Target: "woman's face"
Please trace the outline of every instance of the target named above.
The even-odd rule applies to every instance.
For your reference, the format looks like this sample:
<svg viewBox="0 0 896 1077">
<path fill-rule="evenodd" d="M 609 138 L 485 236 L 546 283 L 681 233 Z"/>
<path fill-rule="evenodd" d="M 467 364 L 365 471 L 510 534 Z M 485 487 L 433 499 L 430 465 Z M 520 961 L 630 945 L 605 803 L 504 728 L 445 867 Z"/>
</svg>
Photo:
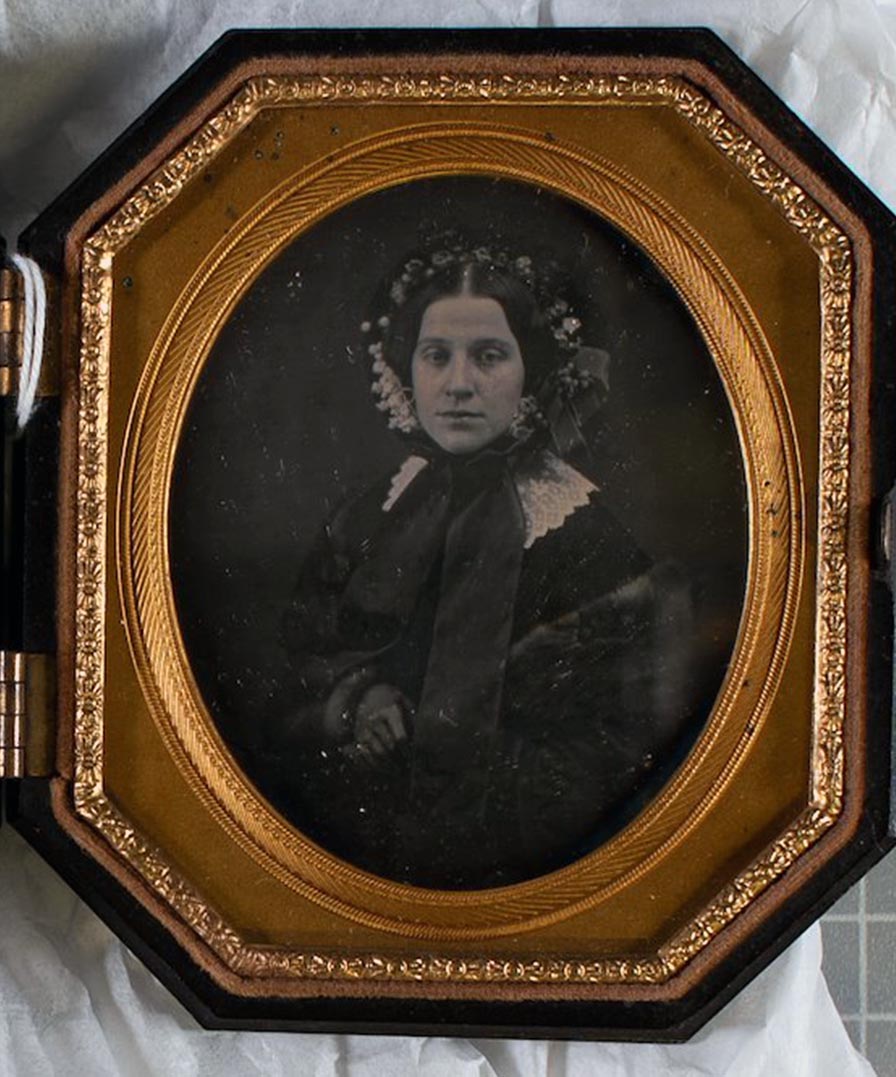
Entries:
<svg viewBox="0 0 896 1077">
<path fill-rule="evenodd" d="M 475 452 L 489 444 L 508 428 L 521 399 L 525 377 L 524 365 L 517 340 L 510 328 L 502 306 L 495 299 L 469 295 L 458 295 L 437 300 L 427 308 L 422 319 L 417 343 L 412 357 L 411 372 L 417 414 L 424 431 L 446 452 L 461 455 Z"/>
</svg>

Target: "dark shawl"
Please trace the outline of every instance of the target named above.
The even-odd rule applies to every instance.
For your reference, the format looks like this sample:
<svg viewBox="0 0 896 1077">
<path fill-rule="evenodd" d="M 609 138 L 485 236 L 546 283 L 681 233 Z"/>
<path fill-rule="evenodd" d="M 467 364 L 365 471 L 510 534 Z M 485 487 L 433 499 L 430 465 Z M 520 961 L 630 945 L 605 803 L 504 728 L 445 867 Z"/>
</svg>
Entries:
<svg viewBox="0 0 896 1077">
<path fill-rule="evenodd" d="M 329 850 L 376 874 L 429 887 L 474 888 L 520 881 L 574 860 L 621 826 L 672 771 L 690 714 L 686 697 L 688 601 L 675 570 L 654 566 L 594 493 L 582 498 L 583 476 L 542 452 L 523 461 L 496 454 L 428 462 L 396 497 L 395 483 L 379 485 L 342 507 L 328 523 L 305 563 L 285 621 L 285 641 L 294 661 L 296 710 L 278 730 L 279 750 L 290 755 L 282 797 L 295 824 Z M 335 687 L 360 671 L 362 683 L 392 684 L 413 703 L 409 744 L 374 771 L 359 766 L 349 739 L 334 745 L 319 738 L 321 710 Z M 532 505 L 547 509 L 533 534 Z"/>
</svg>

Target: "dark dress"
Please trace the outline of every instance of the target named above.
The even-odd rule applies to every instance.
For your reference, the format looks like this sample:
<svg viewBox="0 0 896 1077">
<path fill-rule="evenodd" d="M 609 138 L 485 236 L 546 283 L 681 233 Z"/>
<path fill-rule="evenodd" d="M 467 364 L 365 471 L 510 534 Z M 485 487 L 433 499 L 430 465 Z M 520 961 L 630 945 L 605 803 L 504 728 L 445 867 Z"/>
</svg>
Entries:
<svg viewBox="0 0 896 1077">
<path fill-rule="evenodd" d="M 487 453 L 474 460 L 411 458 L 395 477 L 343 506 L 325 527 L 304 566 L 285 622 L 285 643 L 293 658 L 295 709 L 278 734 L 294 765 L 279 799 L 289 817 L 313 840 L 355 865 L 390 879 L 437 888 L 482 888 L 529 879 L 575 860 L 620 828 L 659 787 L 679 760 L 694 716 L 688 685 L 689 605 L 686 588 L 673 567 L 653 565 L 602 503 L 599 492 L 577 471 L 543 450 L 523 457 Z M 360 759 L 352 738 L 352 710 L 367 685 L 389 685 L 405 698 L 408 741 L 372 767 Z M 336 690 L 346 702 L 346 723 L 337 737 L 324 732 L 323 711 Z"/>
</svg>

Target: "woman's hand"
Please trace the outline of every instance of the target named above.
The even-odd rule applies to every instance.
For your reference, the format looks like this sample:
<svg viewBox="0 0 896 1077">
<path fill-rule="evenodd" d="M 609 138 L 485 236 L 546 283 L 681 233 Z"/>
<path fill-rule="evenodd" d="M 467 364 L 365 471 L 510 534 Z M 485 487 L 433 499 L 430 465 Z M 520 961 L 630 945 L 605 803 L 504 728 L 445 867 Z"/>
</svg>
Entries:
<svg viewBox="0 0 896 1077">
<path fill-rule="evenodd" d="M 324 706 L 321 724 L 324 740 L 332 743 L 338 743 L 345 740 L 353 731 L 357 701 L 376 678 L 370 669 L 362 667 L 346 675 L 334 688 Z"/>
<path fill-rule="evenodd" d="M 374 684 L 366 690 L 358 703 L 354 717 L 353 742 L 347 753 L 369 769 L 379 769 L 402 751 L 407 741 L 406 717 L 411 713 L 411 706 L 408 700 L 398 689 L 386 684 Z"/>
</svg>

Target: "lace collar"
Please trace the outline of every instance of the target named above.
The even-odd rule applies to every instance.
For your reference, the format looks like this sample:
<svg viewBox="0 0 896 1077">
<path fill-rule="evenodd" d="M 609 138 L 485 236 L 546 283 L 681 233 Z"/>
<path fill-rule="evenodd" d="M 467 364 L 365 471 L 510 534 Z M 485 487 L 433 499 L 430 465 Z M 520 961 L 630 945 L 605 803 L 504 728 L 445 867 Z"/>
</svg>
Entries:
<svg viewBox="0 0 896 1077">
<path fill-rule="evenodd" d="M 524 548 L 530 548 L 539 539 L 560 527 L 576 511 L 587 504 L 598 488 L 581 473 L 557 456 L 547 451 L 542 451 L 521 461 L 513 470 L 513 476 L 525 523 Z M 429 464 L 423 456 L 413 455 L 407 458 L 393 477 L 382 508 L 388 514 L 414 480 Z"/>
</svg>

